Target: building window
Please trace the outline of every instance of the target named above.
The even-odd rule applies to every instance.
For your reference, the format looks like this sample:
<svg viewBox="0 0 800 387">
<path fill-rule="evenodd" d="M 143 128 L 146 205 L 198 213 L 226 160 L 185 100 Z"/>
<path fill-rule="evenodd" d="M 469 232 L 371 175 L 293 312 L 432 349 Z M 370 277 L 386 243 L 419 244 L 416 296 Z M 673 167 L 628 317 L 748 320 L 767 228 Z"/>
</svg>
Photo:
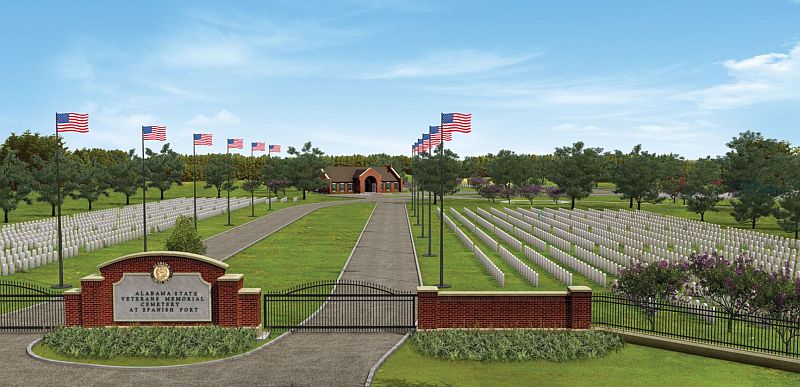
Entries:
<svg viewBox="0 0 800 387">
<path fill-rule="evenodd" d="M 347 188 L 348 192 L 353 192 L 353 183 L 348 183 Z"/>
<path fill-rule="evenodd" d="M 332 183 L 331 186 L 331 193 L 336 193 L 337 191 L 337 183 Z"/>
<path fill-rule="evenodd" d="M 339 183 L 339 192 L 345 192 L 345 183 Z"/>
<path fill-rule="evenodd" d="M 397 191 L 399 190 L 399 184 L 398 182 L 394 182 L 393 184 L 394 186 L 394 190 Z"/>
</svg>

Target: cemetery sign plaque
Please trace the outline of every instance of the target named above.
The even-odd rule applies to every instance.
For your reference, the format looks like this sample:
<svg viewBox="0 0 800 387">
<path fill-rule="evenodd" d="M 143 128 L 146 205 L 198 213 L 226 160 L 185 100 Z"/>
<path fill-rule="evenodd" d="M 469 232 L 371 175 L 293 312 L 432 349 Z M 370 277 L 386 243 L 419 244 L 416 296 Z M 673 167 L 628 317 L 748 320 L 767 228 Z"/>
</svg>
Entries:
<svg viewBox="0 0 800 387">
<path fill-rule="evenodd" d="M 115 322 L 150 322 L 157 321 L 174 322 L 178 321 L 197 322 L 212 322 L 211 291 L 212 285 L 202 279 L 201 273 L 173 273 L 169 265 L 162 263 L 157 263 L 149 273 L 124 273 L 120 281 L 113 284 L 113 309 Z"/>
</svg>

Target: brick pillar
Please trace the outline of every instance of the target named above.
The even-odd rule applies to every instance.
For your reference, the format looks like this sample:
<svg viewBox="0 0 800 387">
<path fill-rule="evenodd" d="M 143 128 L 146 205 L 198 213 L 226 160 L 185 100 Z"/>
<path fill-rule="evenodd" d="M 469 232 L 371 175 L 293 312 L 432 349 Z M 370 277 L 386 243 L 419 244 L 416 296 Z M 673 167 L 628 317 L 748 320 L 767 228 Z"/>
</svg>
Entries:
<svg viewBox="0 0 800 387">
<path fill-rule="evenodd" d="M 238 291 L 239 302 L 238 307 L 238 327 L 261 327 L 261 288 L 243 288 Z"/>
<path fill-rule="evenodd" d="M 585 286 L 568 286 L 568 295 L 569 299 L 568 304 L 568 328 L 575 329 L 589 329 L 591 326 L 591 311 L 592 289 Z"/>
<path fill-rule="evenodd" d="M 110 306 L 106 297 L 111 297 L 113 296 L 104 294 L 102 285 L 105 278 L 99 275 L 91 275 L 81 278 L 81 303 L 82 317 L 81 322 L 84 327 L 104 327 L 113 323 L 113 310 L 108 310 Z M 107 318 L 109 312 L 111 317 Z"/>
<path fill-rule="evenodd" d="M 69 327 L 76 326 L 82 326 L 82 298 L 81 289 L 77 288 L 73 288 L 64 292 L 65 320 L 65 325 Z"/>
<path fill-rule="evenodd" d="M 217 324 L 222 327 L 238 327 L 239 300 L 239 291 L 243 286 L 243 274 L 225 274 L 217 279 L 218 296 Z"/>
<path fill-rule="evenodd" d="M 434 286 L 418 286 L 417 289 L 418 300 L 417 321 L 418 319 L 417 329 L 423 330 L 428 329 L 437 329 L 439 324 L 438 319 L 438 288 Z"/>
</svg>

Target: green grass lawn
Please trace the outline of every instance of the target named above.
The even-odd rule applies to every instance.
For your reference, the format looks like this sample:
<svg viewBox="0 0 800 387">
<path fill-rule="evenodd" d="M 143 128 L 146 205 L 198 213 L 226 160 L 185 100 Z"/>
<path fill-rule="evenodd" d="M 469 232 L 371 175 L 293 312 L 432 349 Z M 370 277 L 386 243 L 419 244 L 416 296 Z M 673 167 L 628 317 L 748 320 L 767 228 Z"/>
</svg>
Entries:
<svg viewBox="0 0 800 387">
<path fill-rule="evenodd" d="M 64 282 L 79 287 L 79 279 L 87 275 L 97 272 L 96 266 L 102 263 L 121 256 L 142 251 L 144 239 L 140 238 L 87 253 L 82 251 L 78 256 L 64 260 Z M 51 263 L 30 270 L 26 272 L 20 271 L 11 276 L 1 277 L 7 279 L 22 280 L 44 286 L 48 286 L 58 282 L 58 263 Z M 226 226 L 227 213 L 198 221 L 198 232 L 201 238 L 207 238 L 230 229 L 233 226 Z M 258 218 L 250 216 L 252 210 L 248 207 L 231 212 L 231 222 L 234 226 L 243 224 Z M 148 236 L 148 250 L 154 251 L 162 249 L 163 243 L 172 230 L 171 229 Z M 285 207 L 309 203 L 301 201 L 294 203 L 290 200 L 286 203 L 272 203 L 273 212 Z M 268 205 L 265 203 L 255 205 L 256 216 L 262 216 L 268 213 Z M 317 195 L 308 197 L 320 200 L 327 200 L 328 196 Z"/>
<path fill-rule="evenodd" d="M 36 201 L 37 193 L 30 194 L 32 204 L 20 203 L 17 209 L 9 214 L 9 223 L 29 221 L 50 217 L 52 212 L 49 204 Z M 126 204 L 124 195 L 109 191 L 109 197 L 101 196 L 93 205 L 93 210 L 97 210 L 122 206 Z M 62 215 L 69 215 L 88 211 L 88 202 L 84 200 L 77 200 L 65 195 L 62 207 Z M 169 199 L 193 196 L 193 182 L 188 182 L 181 185 L 174 185 L 164 193 L 164 200 Z M 204 188 L 205 182 L 197 182 L 197 197 L 217 197 L 217 192 L 215 188 Z M 333 199 L 328 195 L 307 193 L 306 203 Z M 157 189 L 149 188 L 147 195 L 148 202 L 160 200 L 160 193 Z M 239 188 L 230 192 L 232 197 L 250 197 L 250 193 Z M 142 204 L 142 193 L 140 188 L 131 198 L 131 204 Z M 302 199 L 302 192 L 290 188 L 285 195 L 291 200 L 295 196 Z M 257 197 L 265 197 L 269 194 L 263 186 L 254 192 Z M 221 197 L 225 197 L 227 192 L 223 191 Z M 236 183 L 241 187 L 241 182 Z M 279 196 L 283 197 L 282 191 Z"/>
<path fill-rule="evenodd" d="M 792 373 L 681 353 L 627 344 L 623 349 L 602 358 L 560 363 L 542 361 L 498 362 L 450 361 L 424 356 L 415 352 L 407 342 L 378 369 L 373 380 L 373 386 L 540 386 L 684 386 L 787 386 L 800 385 L 800 374 Z"/>
</svg>

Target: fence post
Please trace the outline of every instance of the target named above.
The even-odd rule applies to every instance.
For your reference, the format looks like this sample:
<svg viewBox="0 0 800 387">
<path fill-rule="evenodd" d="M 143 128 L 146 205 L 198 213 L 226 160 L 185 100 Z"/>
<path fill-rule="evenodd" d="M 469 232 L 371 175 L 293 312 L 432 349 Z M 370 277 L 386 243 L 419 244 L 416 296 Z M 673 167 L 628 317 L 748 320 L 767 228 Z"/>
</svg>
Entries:
<svg viewBox="0 0 800 387">
<path fill-rule="evenodd" d="M 423 330 L 428 329 L 438 329 L 438 288 L 435 286 L 418 286 L 417 289 L 418 300 L 417 309 L 417 329 Z"/>
<path fill-rule="evenodd" d="M 575 329 L 588 329 L 591 327 L 592 289 L 586 286 L 568 286 L 568 328 Z"/>
</svg>

